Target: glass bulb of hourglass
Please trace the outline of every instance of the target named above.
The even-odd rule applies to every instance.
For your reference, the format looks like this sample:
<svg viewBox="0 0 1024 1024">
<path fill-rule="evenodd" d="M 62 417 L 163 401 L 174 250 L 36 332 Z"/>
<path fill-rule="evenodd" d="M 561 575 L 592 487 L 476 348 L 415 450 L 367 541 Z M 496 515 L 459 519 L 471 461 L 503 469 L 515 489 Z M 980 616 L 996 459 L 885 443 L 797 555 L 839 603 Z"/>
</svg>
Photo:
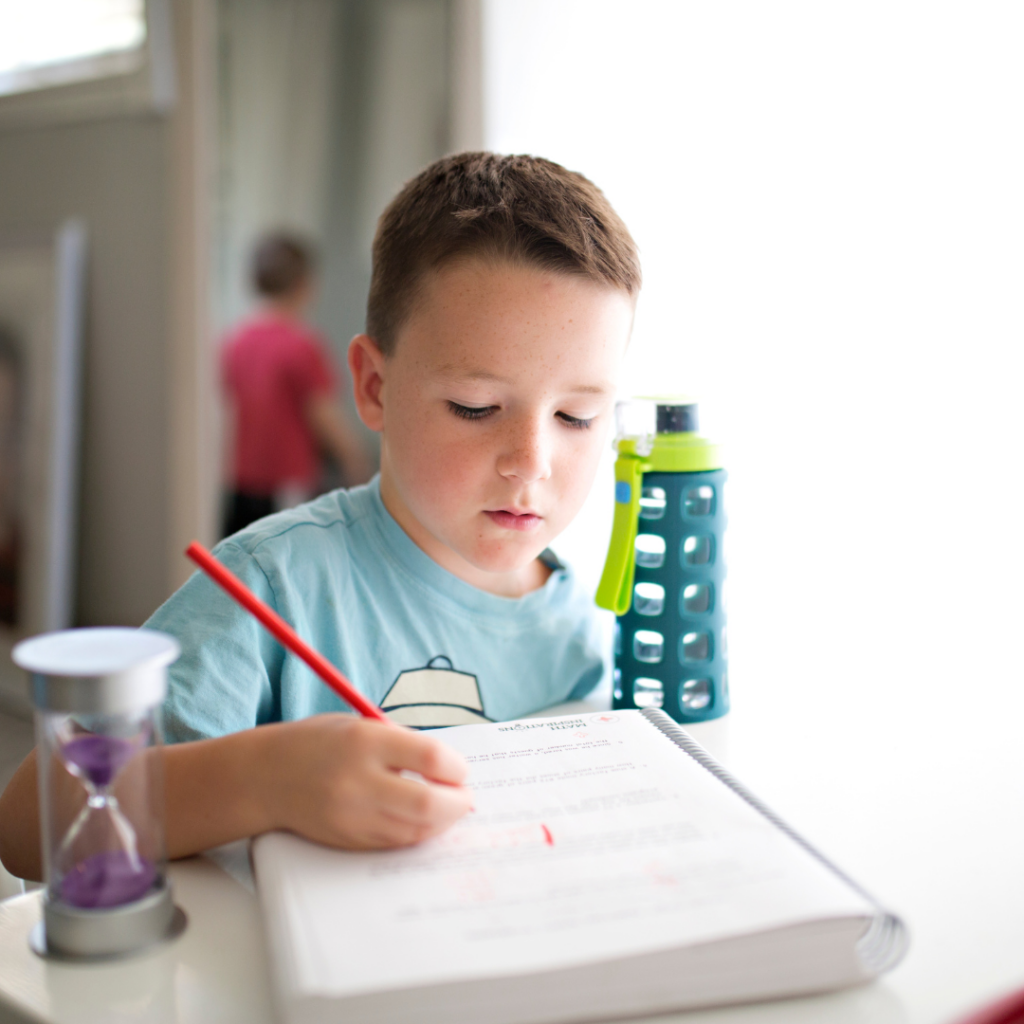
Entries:
<svg viewBox="0 0 1024 1024">
<path fill-rule="evenodd" d="M 121 808 L 112 788 L 118 775 L 145 743 L 146 737 L 137 734 L 127 738 L 105 734 L 84 732 L 72 735 L 60 744 L 60 755 L 69 772 L 81 781 L 87 795 L 86 802 L 66 833 L 56 854 L 60 875 L 59 892 L 61 899 L 74 906 L 89 908 L 118 906 L 138 899 L 150 889 L 156 877 L 155 865 L 139 853 L 135 830 Z"/>
</svg>

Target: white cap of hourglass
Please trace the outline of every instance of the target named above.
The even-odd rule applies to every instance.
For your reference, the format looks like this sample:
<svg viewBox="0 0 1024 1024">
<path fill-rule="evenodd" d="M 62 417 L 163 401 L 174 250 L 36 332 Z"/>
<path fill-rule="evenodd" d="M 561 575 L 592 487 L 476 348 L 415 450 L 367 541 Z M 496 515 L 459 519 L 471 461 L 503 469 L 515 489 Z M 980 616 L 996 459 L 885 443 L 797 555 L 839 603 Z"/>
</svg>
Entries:
<svg viewBox="0 0 1024 1024">
<path fill-rule="evenodd" d="M 178 642 L 169 635 L 151 630 L 114 627 L 101 627 L 68 630 L 45 634 L 23 641 L 15 646 L 11 656 L 16 664 L 30 673 L 32 701 L 37 708 L 50 711 L 117 714 L 143 710 L 162 702 L 166 693 L 166 668 L 180 653 Z"/>
</svg>

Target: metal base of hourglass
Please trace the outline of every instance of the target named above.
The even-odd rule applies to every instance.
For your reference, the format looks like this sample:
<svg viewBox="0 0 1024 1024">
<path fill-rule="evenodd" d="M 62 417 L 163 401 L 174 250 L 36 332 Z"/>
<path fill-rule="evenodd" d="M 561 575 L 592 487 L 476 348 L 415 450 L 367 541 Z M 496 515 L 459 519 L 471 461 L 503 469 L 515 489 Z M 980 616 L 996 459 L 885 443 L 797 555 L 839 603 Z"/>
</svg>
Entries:
<svg viewBox="0 0 1024 1024">
<path fill-rule="evenodd" d="M 187 922 L 186 914 L 174 904 L 170 884 L 161 884 L 145 897 L 130 904 L 108 908 L 86 909 L 71 906 L 60 901 L 44 899 L 42 920 L 30 934 L 30 947 L 39 955 L 47 958 L 80 962 L 118 959 L 133 955 L 159 943 L 172 940 L 184 932 Z"/>
</svg>

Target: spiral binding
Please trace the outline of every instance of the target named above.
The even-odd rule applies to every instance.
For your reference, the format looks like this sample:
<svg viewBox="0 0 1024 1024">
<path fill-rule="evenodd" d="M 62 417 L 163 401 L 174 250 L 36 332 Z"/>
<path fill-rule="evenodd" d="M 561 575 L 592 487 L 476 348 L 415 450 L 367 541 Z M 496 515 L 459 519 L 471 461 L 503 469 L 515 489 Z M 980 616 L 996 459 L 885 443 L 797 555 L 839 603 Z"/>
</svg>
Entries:
<svg viewBox="0 0 1024 1024">
<path fill-rule="evenodd" d="M 648 708 L 639 712 L 646 720 L 736 794 L 856 892 L 878 911 L 857 944 L 857 954 L 865 969 L 874 975 L 895 967 L 905 954 L 909 941 L 907 928 L 901 919 L 887 911 L 880 903 L 801 836 L 741 783 L 684 730 L 660 709 Z"/>
</svg>

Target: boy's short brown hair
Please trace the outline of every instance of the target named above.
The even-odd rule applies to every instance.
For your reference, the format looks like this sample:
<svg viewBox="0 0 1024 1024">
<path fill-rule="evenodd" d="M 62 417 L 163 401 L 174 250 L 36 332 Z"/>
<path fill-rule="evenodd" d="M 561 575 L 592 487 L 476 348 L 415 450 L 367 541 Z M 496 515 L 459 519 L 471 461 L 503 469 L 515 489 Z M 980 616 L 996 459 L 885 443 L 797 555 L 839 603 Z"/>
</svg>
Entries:
<svg viewBox="0 0 1024 1024">
<path fill-rule="evenodd" d="M 252 284 L 258 294 L 270 298 L 277 298 L 288 295 L 307 283 L 312 277 L 315 267 L 315 254 L 311 244 L 298 236 L 287 231 L 276 231 L 263 235 L 254 248 L 251 267 Z"/>
<path fill-rule="evenodd" d="M 635 298 L 642 284 L 637 248 L 627 228 L 599 188 L 582 175 L 547 160 L 526 155 L 504 156 L 486 152 L 468 152 L 440 159 L 408 182 L 381 215 L 373 245 L 373 268 L 367 308 L 367 331 L 387 357 L 393 353 L 397 332 L 410 313 L 423 275 L 455 260 L 477 256 L 576 275 L 619 288 Z"/>
</svg>

